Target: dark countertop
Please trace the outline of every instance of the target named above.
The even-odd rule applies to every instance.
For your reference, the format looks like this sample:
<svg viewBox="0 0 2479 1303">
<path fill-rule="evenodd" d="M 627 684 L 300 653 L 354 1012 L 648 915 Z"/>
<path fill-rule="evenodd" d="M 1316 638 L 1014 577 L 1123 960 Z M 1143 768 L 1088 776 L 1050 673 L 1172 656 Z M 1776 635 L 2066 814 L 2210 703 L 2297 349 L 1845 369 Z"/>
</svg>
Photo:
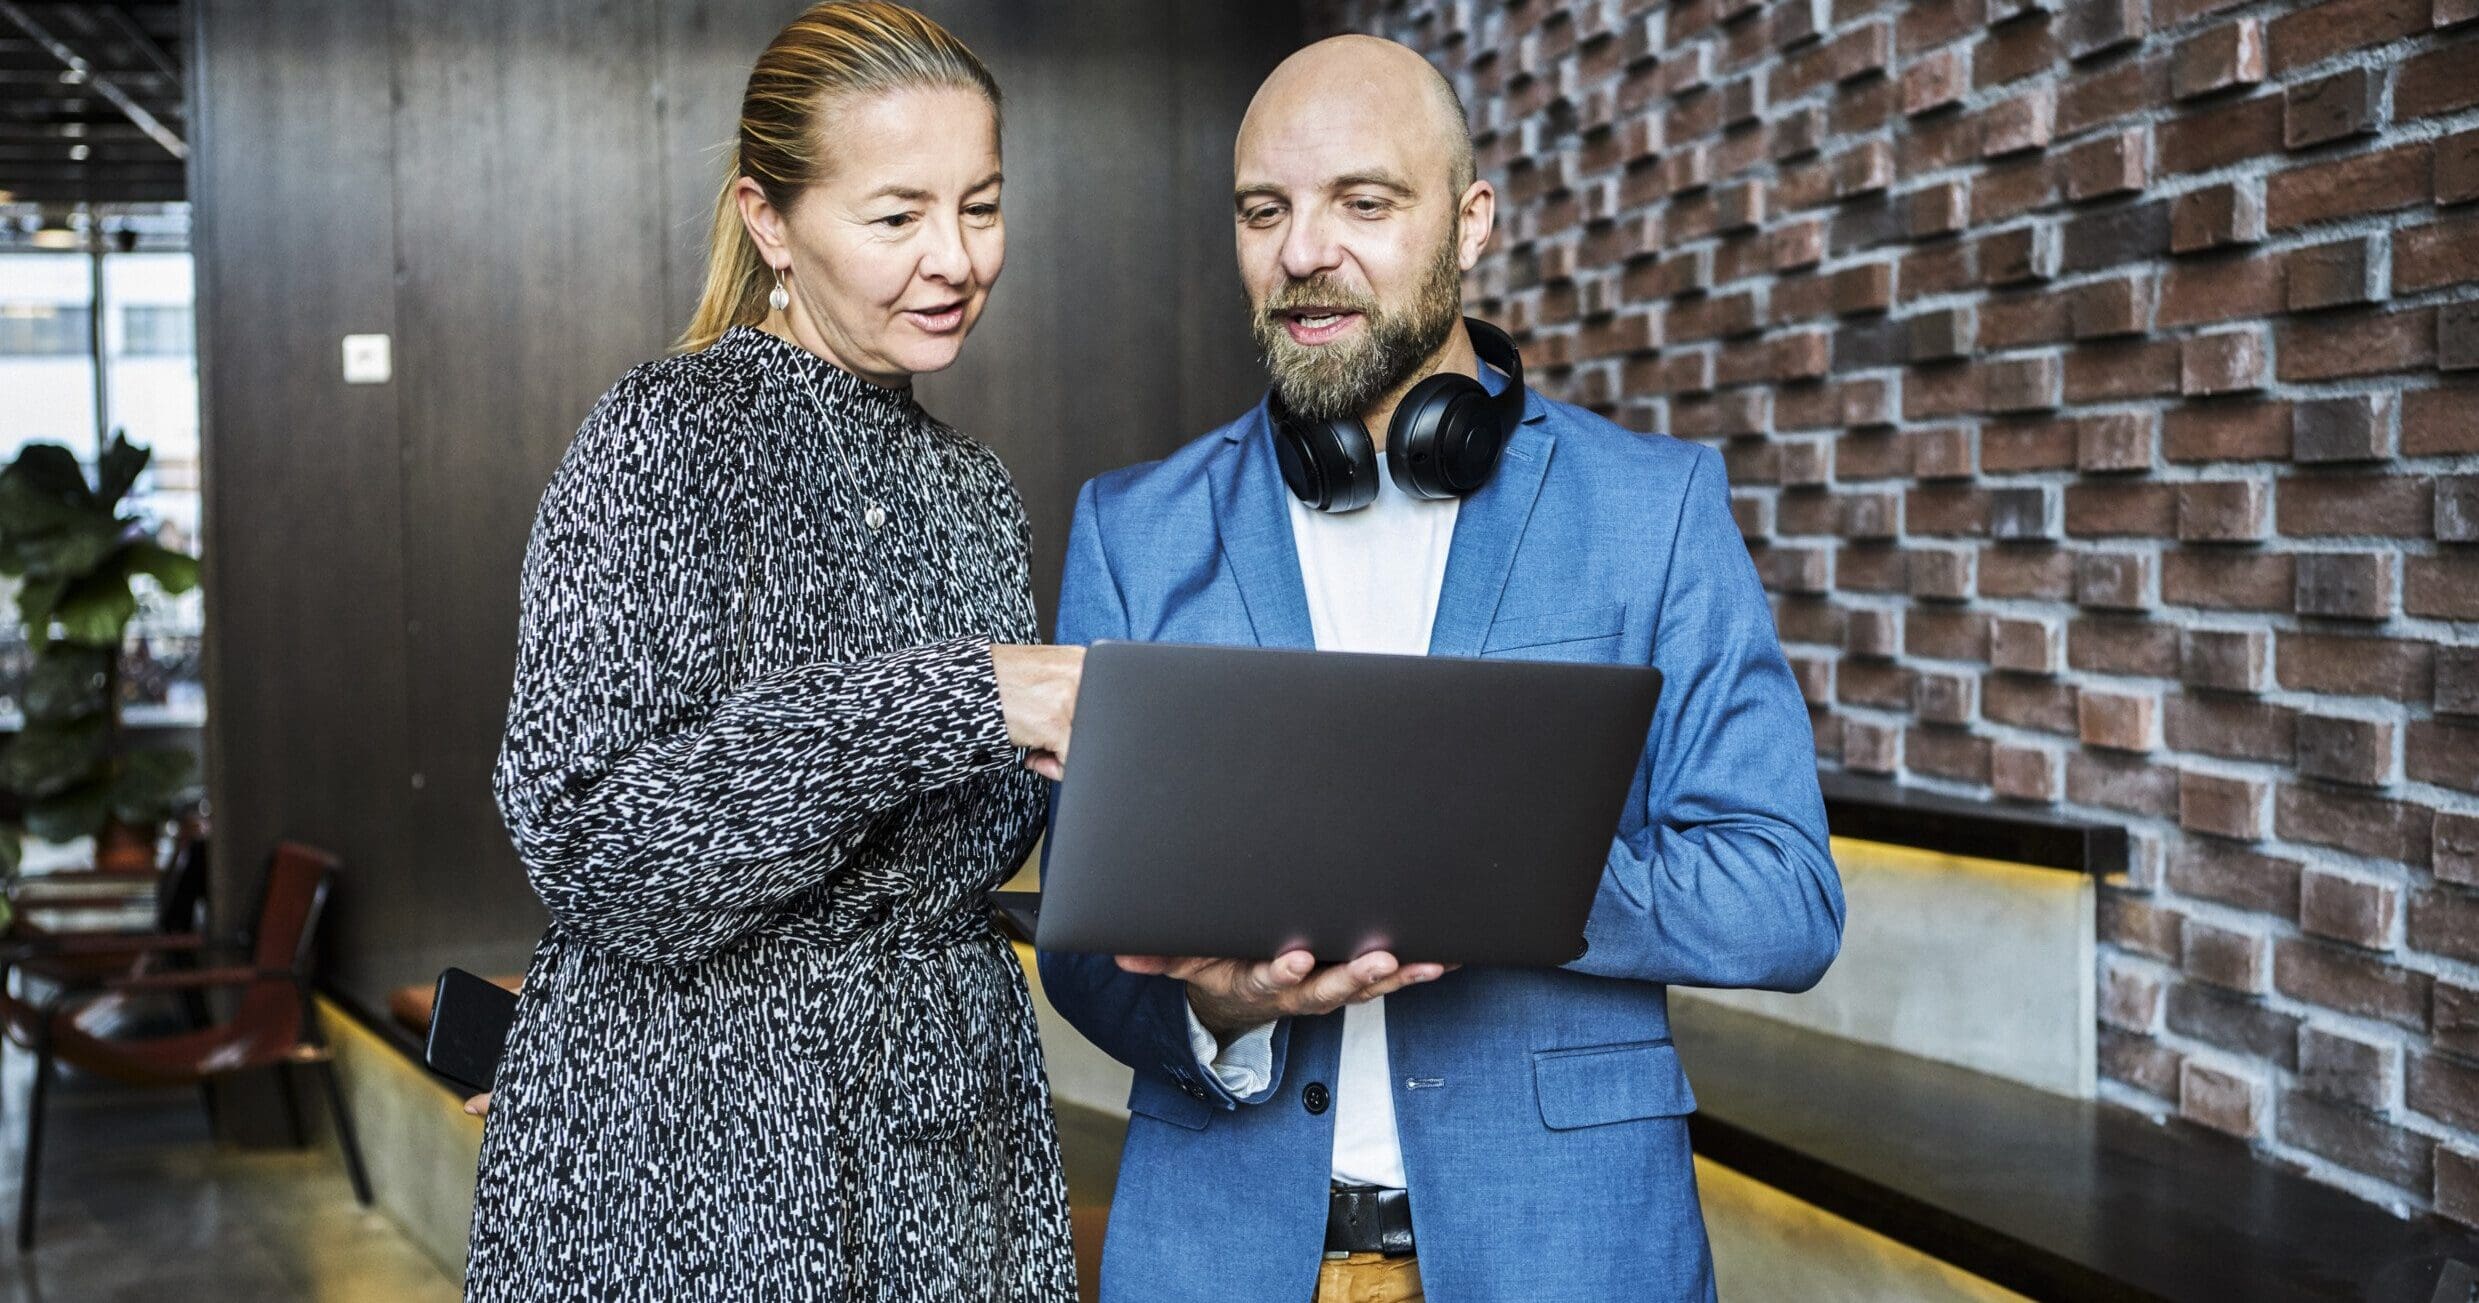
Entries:
<svg viewBox="0 0 2479 1303">
<path fill-rule="evenodd" d="M 1831 835 L 2097 875 L 2121 873 L 2129 866 L 2129 839 L 2124 827 L 2077 820 L 2034 807 L 2010 804 L 1995 798 L 1957 797 L 1839 771 L 1819 771 Z"/>
<path fill-rule="evenodd" d="M 1700 1106 L 1690 1125 L 1697 1154 L 2034 1299 L 2196 1303 L 2300 1303 L 2307 1300 L 2431 1303 L 2448 1258 L 2479 1267 L 2479 1238 L 2433 1216 L 2404 1222 L 2374 1205 L 2270 1164 L 2235 1140 L 2182 1123 L 2158 1124 L 2128 1110 L 2070 1098 L 1708 1004 L 1675 1001 L 1674 1030 Z"/>
</svg>

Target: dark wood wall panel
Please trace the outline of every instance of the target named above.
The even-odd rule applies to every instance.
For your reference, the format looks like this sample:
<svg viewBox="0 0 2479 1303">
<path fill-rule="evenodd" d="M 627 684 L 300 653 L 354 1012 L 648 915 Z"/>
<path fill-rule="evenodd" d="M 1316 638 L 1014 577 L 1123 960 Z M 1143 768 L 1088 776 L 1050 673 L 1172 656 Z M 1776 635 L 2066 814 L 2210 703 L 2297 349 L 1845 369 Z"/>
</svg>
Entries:
<svg viewBox="0 0 2479 1303">
<path fill-rule="evenodd" d="M 520 968 L 544 920 L 501 829 L 488 787 L 510 683 L 521 550 L 541 488 L 595 397 L 630 365 L 660 355 L 684 325 L 702 286 L 708 227 L 750 60 L 801 5 L 777 0 L 468 0 L 201 0 L 198 41 L 205 93 L 197 146 L 212 648 L 213 781 L 222 843 L 248 858 L 285 833 L 324 841 L 350 861 L 331 946 L 339 981 L 368 1002 L 447 964 Z M 921 382 L 930 409 L 999 449 L 1018 476 L 1036 526 L 1038 597 L 1049 612 L 1075 487 L 1101 469 L 1162 454 L 1251 402 L 1262 383 L 1243 327 L 1230 247 L 1229 141 L 1250 90 L 1297 39 L 1296 8 L 1145 0 L 933 0 L 924 6 L 989 60 L 1007 95 L 1009 267 L 959 367 Z M 395 335 L 396 379 L 385 387 L 340 384 L 338 336 L 361 330 Z M 224 899 L 244 899 L 255 874 L 227 873 Z"/>
<path fill-rule="evenodd" d="M 219 848 L 216 899 L 226 918 L 254 897 L 262 855 L 279 836 L 313 840 L 348 856 L 350 877 L 338 906 L 407 876 L 413 865 L 406 770 L 407 678 L 397 394 L 391 388 L 341 383 L 340 337 L 396 330 L 389 47 L 364 14 L 326 0 L 197 0 L 196 139 L 216 143 L 193 156 L 204 427 L 204 545 L 212 715 L 207 734 Z"/>
</svg>

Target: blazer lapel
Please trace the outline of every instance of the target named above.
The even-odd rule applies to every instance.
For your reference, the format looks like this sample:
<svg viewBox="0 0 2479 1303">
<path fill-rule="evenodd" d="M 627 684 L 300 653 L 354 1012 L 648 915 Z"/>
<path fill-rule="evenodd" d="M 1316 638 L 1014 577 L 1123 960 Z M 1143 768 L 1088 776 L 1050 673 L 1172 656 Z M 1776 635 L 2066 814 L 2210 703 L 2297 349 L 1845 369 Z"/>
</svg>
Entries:
<svg viewBox="0 0 2479 1303">
<path fill-rule="evenodd" d="M 1211 468 L 1214 510 L 1223 553 L 1235 576 L 1258 645 L 1309 650 L 1315 642 L 1291 528 L 1287 496 L 1273 450 L 1263 404 Z"/>
<path fill-rule="evenodd" d="M 1455 525 L 1430 641 L 1430 655 L 1477 657 L 1504 590 L 1508 574 L 1550 462 L 1555 441 L 1540 423 L 1546 413 L 1538 396 L 1528 395 L 1526 419 L 1510 440 L 1490 481 L 1462 502 Z"/>
</svg>

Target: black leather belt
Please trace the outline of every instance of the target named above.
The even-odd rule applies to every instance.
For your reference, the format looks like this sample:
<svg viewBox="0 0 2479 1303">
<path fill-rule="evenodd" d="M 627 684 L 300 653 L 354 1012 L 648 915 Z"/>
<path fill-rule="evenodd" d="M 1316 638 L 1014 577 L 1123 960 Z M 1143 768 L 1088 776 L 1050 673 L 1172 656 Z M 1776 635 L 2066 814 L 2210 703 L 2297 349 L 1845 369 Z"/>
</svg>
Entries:
<svg viewBox="0 0 2479 1303">
<path fill-rule="evenodd" d="M 1324 1250 L 1329 1254 L 1376 1253 L 1397 1257 L 1414 1255 L 1415 1245 L 1407 1191 L 1367 1186 L 1335 1185 L 1331 1191 Z"/>
</svg>

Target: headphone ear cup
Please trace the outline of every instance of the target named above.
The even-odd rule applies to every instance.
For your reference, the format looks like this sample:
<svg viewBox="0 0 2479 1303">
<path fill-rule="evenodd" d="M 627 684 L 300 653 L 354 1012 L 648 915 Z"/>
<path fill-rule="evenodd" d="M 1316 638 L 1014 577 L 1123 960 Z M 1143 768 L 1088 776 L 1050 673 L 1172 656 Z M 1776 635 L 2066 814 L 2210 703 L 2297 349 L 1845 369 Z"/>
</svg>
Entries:
<svg viewBox="0 0 2479 1303">
<path fill-rule="evenodd" d="M 1456 373 L 1442 373 L 1424 379 L 1405 396 L 1391 423 L 1386 450 L 1389 473 L 1398 487 L 1411 496 L 1433 500 L 1460 497 L 1486 481 L 1501 441 L 1487 390 L 1474 378 Z"/>
<path fill-rule="evenodd" d="M 1278 410 L 1273 423 L 1278 464 L 1288 487 L 1305 505 L 1322 512 L 1341 513 L 1361 509 L 1374 500 L 1378 491 L 1375 448 L 1365 429 L 1355 420 L 1331 421 L 1304 421 Z"/>
</svg>

